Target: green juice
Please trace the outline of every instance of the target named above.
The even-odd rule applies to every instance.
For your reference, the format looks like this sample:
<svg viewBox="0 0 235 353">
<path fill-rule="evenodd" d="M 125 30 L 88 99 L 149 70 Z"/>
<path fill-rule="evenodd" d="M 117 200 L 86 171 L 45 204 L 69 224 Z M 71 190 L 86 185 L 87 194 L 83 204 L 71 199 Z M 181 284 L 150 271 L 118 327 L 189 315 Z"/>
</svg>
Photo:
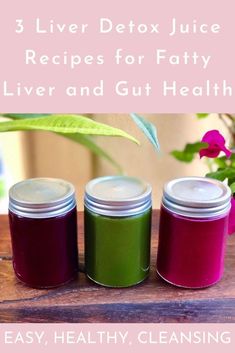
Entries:
<svg viewBox="0 0 235 353">
<path fill-rule="evenodd" d="M 139 283 L 148 277 L 150 262 L 151 223 L 151 208 L 138 215 L 123 217 L 113 217 L 97 214 L 85 208 L 85 267 L 87 276 L 97 283 L 105 286 L 116 287 L 128 287 Z"/>
</svg>

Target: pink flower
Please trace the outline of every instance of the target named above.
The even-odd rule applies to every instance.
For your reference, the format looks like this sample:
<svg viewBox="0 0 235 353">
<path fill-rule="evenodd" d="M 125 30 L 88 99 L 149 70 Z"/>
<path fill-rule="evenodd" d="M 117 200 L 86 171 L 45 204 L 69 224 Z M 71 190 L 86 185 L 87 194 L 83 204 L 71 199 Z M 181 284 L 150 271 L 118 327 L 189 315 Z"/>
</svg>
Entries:
<svg viewBox="0 0 235 353">
<path fill-rule="evenodd" d="M 215 158 L 221 153 L 219 152 L 224 152 L 228 159 L 231 156 L 232 152 L 225 147 L 225 140 L 218 130 L 211 130 L 206 133 L 203 137 L 201 142 L 209 144 L 208 145 L 208 147 L 201 149 L 199 153 L 200 154 L 200 158 L 204 157 Z"/>
<path fill-rule="evenodd" d="M 233 235 L 231 234 L 235 233 L 235 200 L 233 197 L 231 200 L 231 208 L 229 216 L 228 233 L 229 235 Z"/>
</svg>

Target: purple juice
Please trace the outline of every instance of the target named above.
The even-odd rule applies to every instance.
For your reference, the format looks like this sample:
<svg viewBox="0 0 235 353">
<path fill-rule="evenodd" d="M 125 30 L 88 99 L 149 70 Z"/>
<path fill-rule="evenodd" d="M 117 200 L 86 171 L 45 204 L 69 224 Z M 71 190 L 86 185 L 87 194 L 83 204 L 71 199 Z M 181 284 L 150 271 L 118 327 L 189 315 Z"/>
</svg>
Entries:
<svg viewBox="0 0 235 353">
<path fill-rule="evenodd" d="M 177 286 L 189 288 L 201 288 L 209 286 L 217 282 L 222 278 L 224 270 L 224 259 L 228 229 L 228 220 L 230 208 L 230 203 L 231 191 L 225 184 L 211 179 L 194 177 L 195 178 L 184 178 L 174 180 L 165 185 L 160 216 L 159 241 L 157 263 L 157 271 L 160 276 L 168 282 Z"/>
<path fill-rule="evenodd" d="M 59 286 L 71 280 L 77 275 L 78 267 L 77 240 L 77 212 L 75 207 L 73 210 L 64 215 L 52 218 L 42 219 L 33 219 L 20 217 L 9 211 L 10 226 L 12 243 L 13 257 L 13 265 L 16 276 L 23 282 L 31 287 L 44 288 Z"/>
<path fill-rule="evenodd" d="M 40 288 L 48 288 L 58 286 L 68 282 L 77 275 L 78 267 L 77 232 L 77 217 L 76 204 L 73 186 L 63 180 L 43 178 L 25 180 L 13 186 L 10 191 L 9 214 L 9 218 L 13 255 L 13 265 L 15 273 L 19 280 L 31 287 Z"/>
</svg>

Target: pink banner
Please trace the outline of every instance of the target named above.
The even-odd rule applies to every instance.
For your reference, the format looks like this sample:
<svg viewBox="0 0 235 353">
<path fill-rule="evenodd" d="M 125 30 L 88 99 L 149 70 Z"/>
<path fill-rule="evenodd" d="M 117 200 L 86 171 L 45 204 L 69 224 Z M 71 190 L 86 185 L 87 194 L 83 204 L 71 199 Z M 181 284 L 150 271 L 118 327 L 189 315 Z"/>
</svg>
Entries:
<svg viewBox="0 0 235 353">
<path fill-rule="evenodd" d="M 1 2 L 1 15 L 0 28 L 1 44 L 0 67 L 0 90 L 1 112 L 64 112 L 68 113 L 77 112 L 165 112 L 170 113 L 199 111 L 204 112 L 234 112 L 235 70 L 234 72 L 235 53 L 233 44 L 234 40 L 234 0 L 217 1 L 209 0 L 199 0 L 195 2 L 186 0 L 149 0 L 145 1 L 123 0 L 116 1 L 104 0 L 97 1 L 89 0 L 34 1 L 28 0 L 16 1 L 9 0 Z"/>
<path fill-rule="evenodd" d="M 69 353 L 77 352 L 90 353 L 99 351 L 106 352 L 110 352 L 136 353 L 145 351 L 152 352 L 189 352 L 194 353 L 198 352 L 202 353 L 210 351 L 214 353 L 226 353 L 234 351 L 235 328 L 234 324 L 227 325 L 217 324 L 195 324 L 188 325 L 176 324 L 166 325 L 152 324 L 58 324 L 47 325 L 37 324 L 26 324 L 22 325 L 14 324 L 2 324 L 0 327 L 0 347 L 2 352 L 7 353 L 14 353 L 18 352 L 31 353 L 32 351 L 36 353 L 46 352 Z"/>
<path fill-rule="evenodd" d="M 90 0 L 44 0 L 38 1 L 26 0 L 16 1 L 1 1 L 0 26 L 1 51 L 0 58 L 0 112 L 23 113 L 111 113 L 137 112 L 154 113 L 211 112 L 235 112 L 235 84 L 234 15 L 235 5 L 234 0 L 215 1 L 211 0 L 162 0 L 130 1 Z M 34 352 L 81 353 L 106 352 L 164 352 L 179 351 L 225 353 L 234 351 L 235 324 L 161 324 L 20 324 L 0 324 L 0 348 L 3 353 Z"/>
</svg>

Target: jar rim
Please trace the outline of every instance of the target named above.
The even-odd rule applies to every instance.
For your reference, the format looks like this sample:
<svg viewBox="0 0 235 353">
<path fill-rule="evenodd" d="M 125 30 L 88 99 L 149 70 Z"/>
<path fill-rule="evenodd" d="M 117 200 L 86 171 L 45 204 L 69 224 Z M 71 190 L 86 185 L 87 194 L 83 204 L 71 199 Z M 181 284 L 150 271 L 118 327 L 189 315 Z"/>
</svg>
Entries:
<svg viewBox="0 0 235 353">
<path fill-rule="evenodd" d="M 12 186 L 9 191 L 9 209 L 11 212 L 23 217 L 32 218 L 49 218 L 61 215 L 71 210 L 76 206 L 75 189 L 73 185 L 65 180 L 54 178 L 30 178 L 17 183 Z"/>
<path fill-rule="evenodd" d="M 151 201 L 152 190 L 151 185 L 142 180 L 137 178 L 123 176 L 105 176 L 107 177 L 102 177 L 91 180 L 86 186 L 84 200 L 85 207 L 89 210 L 98 214 L 109 216 L 120 217 L 130 216 L 142 213 L 152 207 L 152 199 Z M 127 188 L 133 186 L 133 190 L 127 190 Z M 124 192 L 129 193 L 127 197 L 126 197 Z M 116 195 L 120 192 L 119 196 Z"/>
<path fill-rule="evenodd" d="M 165 184 L 163 194 L 162 203 L 168 210 L 184 216 L 196 218 L 205 218 L 217 216 L 225 214 L 228 212 L 231 206 L 231 191 L 228 186 L 220 181 L 211 178 L 201 177 L 186 177 L 174 179 Z"/>
</svg>

